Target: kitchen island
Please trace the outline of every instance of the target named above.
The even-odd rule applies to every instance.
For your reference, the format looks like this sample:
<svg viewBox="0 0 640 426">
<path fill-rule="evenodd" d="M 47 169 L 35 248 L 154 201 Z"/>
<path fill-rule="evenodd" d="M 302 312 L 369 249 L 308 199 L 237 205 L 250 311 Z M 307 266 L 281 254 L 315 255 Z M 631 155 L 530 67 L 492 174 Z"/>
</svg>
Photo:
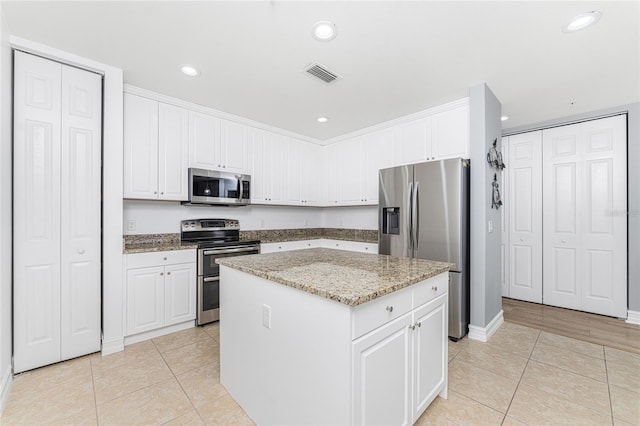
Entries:
<svg viewBox="0 0 640 426">
<path fill-rule="evenodd" d="M 319 248 L 221 259 L 220 317 L 220 381 L 252 419 L 259 425 L 346 424 L 413 424 L 438 394 L 447 397 L 447 328 L 448 270 L 454 265 L 440 262 Z"/>
</svg>

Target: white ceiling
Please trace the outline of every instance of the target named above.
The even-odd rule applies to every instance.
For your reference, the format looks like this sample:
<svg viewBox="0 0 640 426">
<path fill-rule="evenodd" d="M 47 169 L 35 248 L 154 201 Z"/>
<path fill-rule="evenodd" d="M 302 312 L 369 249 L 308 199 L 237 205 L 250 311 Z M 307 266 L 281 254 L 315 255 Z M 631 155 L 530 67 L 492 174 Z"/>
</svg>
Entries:
<svg viewBox="0 0 640 426">
<path fill-rule="evenodd" d="M 512 117 L 502 126 L 513 127 L 614 106 L 640 101 L 640 1 L 469 2 L 399 1 L 294 1 L 196 1 L 125 1 L 17 2 L 1 1 L 1 13 L 10 33 L 123 69 L 125 82 L 130 84 L 275 126 L 321 141 L 467 96 L 470 85 L 485 81 L 503 103 L 503 113 Z M 569 35 L 560 30 L 575 15 L 591 10 L 600 10 L 603 16 L 596 26 Z M 302 73 L 305 66 L 316 60 L 343 77 L 329 86 Z M 311 37 L 311 27 L 318 20 L 334 21 L 339 34 L 332 42 L 318 42 Z M 178 68 L 184 63 L 195 65 L 202 73 L 194 79 L 182 75 Z M 316 117 L 323 115 L 331 118 L 327 124 L 316 123 Z"/>
</svg>

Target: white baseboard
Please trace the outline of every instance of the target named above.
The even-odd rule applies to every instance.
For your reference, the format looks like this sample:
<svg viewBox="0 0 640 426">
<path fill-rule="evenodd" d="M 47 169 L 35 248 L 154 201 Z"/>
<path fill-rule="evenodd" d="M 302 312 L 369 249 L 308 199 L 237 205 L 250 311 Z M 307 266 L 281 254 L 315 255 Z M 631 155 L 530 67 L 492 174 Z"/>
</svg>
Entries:
<svg viewBox="0 0 640 426">
<path fill-rule="evenodd" d="M 640 325 L 640 311 L 636 311 L 628 310 L 628 316 L 625 322 L 631 324 Z"/>
<path fill-rule="evenodd" d="M 483 342 L 488 342 L 493 335 L 504 322 L 503 314 L 503 310 L 500 311 L 489 323 L 486 327 L 482 327 L 471 325 L 469 325 L 469 330 L 468 337 L 473 340 L 477 340 Z"/>
<path fill-rule="evenodd" d="M 140 342 L 164 335 L 175 332 L 195 327 L 195 320 L 190 320 L 185 322 L 165 327 L 158 329 L 129 336 L 124 337 L 124 346 Z"/>
<path fill-rule="evenodd" d="M 108 342 L 103 340 L 101 353 L 103 356 L 119 352 L 124 350 L 124 339 L 120 338 L 115 340 L 109 341 Z"/>
<path fill-rule="evenodd" d="M 0 414 L 1 414 L 7 402 L 12 385 L 13 382 L 12 367 L 13 366 L 9 365 L 5 369 L 5 373 L 2 378 L 0 385 Z"/>
</svg>

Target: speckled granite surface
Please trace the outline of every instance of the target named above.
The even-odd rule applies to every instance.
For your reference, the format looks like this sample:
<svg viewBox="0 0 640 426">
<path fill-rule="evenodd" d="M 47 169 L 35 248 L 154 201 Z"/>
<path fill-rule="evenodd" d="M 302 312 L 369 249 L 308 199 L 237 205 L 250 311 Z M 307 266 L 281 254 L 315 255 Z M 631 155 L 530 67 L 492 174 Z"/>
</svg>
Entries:
<svg viewBox="0 0 640 426">
<path fill-rule="evenodd" d="M 259 240 L 264 243 L 295 241 L 326 238 L 330 239 L 374 243 L 378 243 L 378 230 L 345 229 L 333 228 L 303 228 L 299 229 L 262 230 L 254 231 L 240 231 L 240 240 Z M 180 233 L 170 233 L 168 234 L 149 234 L 123 235 L 123 253 L 135 253 L 198 248 L 195 244 L 180 244 Z"/>
<path fill-rule="evenodd" d="M 454 266 L 453 264 L 426 260 L 402 258 L 384 255 L 351 252 L 322 248 L 310 249 L 217 259 L 219 264 L 245 272 L 351 306 L 357 306 L 421 281 L 447 271 Z"/>
<path fill-rule="evenodd" d="M 378 230 L 372 230 L 351 229 L 333 228 L 301 228 L 298 229 L 260 230 L 244 231 L 240 231 L 240 238 L 244 240 L 259 240 L 264 243 L 281 242 L 317 239 L 321 238 L 372 243 L 378 243 Z"/>
<path fill-rule="evenodd" d="M 132 235 L 127 235 L 123 236 L 123 254 L 150 252 L 177 250 L 192 249 L 198 248 L 196 244 L 184 244 L 180 242 L 180 233 L 170 234 L 154 234 Z"/>
</svg>

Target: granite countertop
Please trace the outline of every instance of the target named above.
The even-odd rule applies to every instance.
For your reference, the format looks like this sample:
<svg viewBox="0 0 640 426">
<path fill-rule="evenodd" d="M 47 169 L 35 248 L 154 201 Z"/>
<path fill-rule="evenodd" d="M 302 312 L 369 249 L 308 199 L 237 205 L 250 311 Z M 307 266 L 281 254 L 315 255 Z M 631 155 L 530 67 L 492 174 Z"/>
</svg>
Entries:
<svg viewBox="0 0 640 426">
<path fill-rule="evenodd" d="M 418 259 L 400 258 L 392 256 L 352 252 L 322 248 L 309 249 L 225 258 L 216 260 L 221 265 L 226 266 L 348 305 L 354 307 L 450 270 L 455 264 Z"/>
<path fill-rule="evenodd" d="M 125 244 L 123 251 L 124 254 L 139 253 L 149 252 L 170 251 L 177 250 L 196 249 L 198 248 L 197 244 L 184 243 L 176 242 L 170 242 L 166 243 L 141 243 Z"/>
</svg>

